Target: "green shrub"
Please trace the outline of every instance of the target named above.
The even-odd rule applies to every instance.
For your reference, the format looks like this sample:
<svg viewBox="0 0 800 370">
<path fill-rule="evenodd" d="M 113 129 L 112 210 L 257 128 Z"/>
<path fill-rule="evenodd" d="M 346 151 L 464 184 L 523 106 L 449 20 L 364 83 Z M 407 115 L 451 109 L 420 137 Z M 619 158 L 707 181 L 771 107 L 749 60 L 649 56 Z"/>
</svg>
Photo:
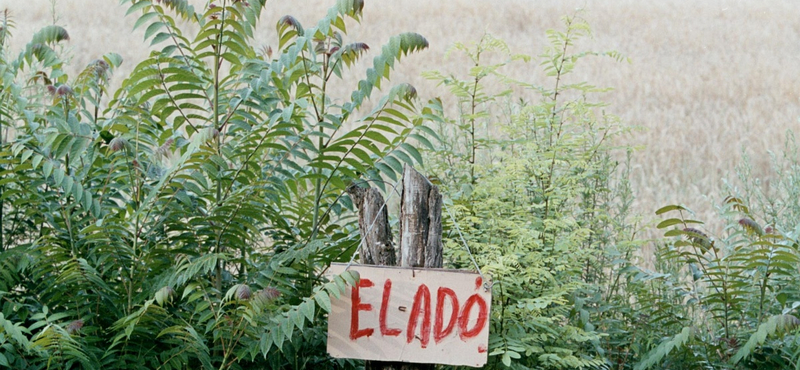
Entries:
<svg viewBox="0 0 800 370">
<path fill-rule="evenodd" d="M 289 15 L 277 23 L 277 50 L 255 48 L 253 38 L 265 1 L 224 0 L 199 10 L 186 1 L 125 0 L 154 49 L 112 93 L 107 82 L 123 61 L 116 53 L 105 54 L 75 76 L 68 76 L 59 46 L 70 35 L 56 24 L 36 32 L 23 50 L 15 54 L 7 47 L 14 23 L 3 12 L 0 37 L 0 368 L 360 368 L 361 362 L 328 358 L 324 320 L 332 300 L 359 277 L 348 272 L 328 282 L 319 275 L 331 262 L 348 260 L 358 246 L 358 229 L 346 188 L 362 180 L 383 188 L 386 179 L 396 181 L 404 163 L 423 165 L 445 194 L 445 267 L 480 270 L 490 277 L 493 297 L 488 368 L 731 369 L 799 369 L 800 246 L 800 167 L 795 139 L 790 134 L 782 157 L 772 156 L 776 178 L 767 185 L 753 178 L 748 162 L 738 168 L 738 185 L 728 184 L 729 197 L 720 208 L 723 231 L 711 232 L 681 204 L 658 209 L 665 238 L 654 241 L 653 268 L 637 263 L 639 221 L 630 214 L 632 195 L 627 172 L 631 149 L 618 144 L 628 130 L 598 97 L 607 90 L 579 80 L 572 73 L 587 56 L 605 56 L 618 61 L 620 54 L 577 51 L 575 45 L 592 33 L 580 14 L 564 18 L 564 29 L 548 31 L 549 43 L 539 57 L 545 81 L 519 82 L 503 74 L 505 64 L 528 62 L 533 58 L 512 53 L 504 42 L 487 35 L 474 44 L 454 46 L 472 61 L 466 76 L 425 73 L 448 89 L 450 95 L 421 105 L 412 86 L 403 83 L 378 92 L 402 56 L 428 47 L 424 37 L 410 32 L 390 38 L 348 97 L 330 96 L 344 71 L 369 52 L 369 45 L 345 40 L 347 21 L 361 19 L 362 0 L 339 0 L 317 24 L 307 29 Z"/>
<path fill-rule="evenodd" d="M 637 349 L 640 360 L 634 369 L 661 368 L 699 368 L 783 369 L 800 367 L 800 348 L 797 335 L 800 325 L 796 310 L 800 303 L 798 234 L 797 223 L 791 219 L 797 212 L 795 178 L 798 170 L 795 153 L 787 152 L 788 162 L 774 161 L 776 169 L 781 169 L 776 190 L 766 195 L 758 180 L 750 177 L 747 163 L 738 170 L 743 186 L 741 195 L 728 197 L 720 209 L 725 226 L 723 234 L 715 236 L 703 227 L 703 222 L 691 219 L 691 212 L 684 206 L 672 205 L 661 208 L 655 214 L 672 215 L 657 226 L 665 231 L 666 242 L 656 251 L 656 258 L 665 262 L 654 271 L 640 270 L 631 276 L 630 301 L 634 310 L 648 313 L 648 317 L 636 324 L 638 331 L 650 333 Z M 791 138 L 786 148 L 793 148 Z M 749 202 L 756 203 L 756 208 L 749 207 Z"/>
<path fill-rule="evenodd" d="M 264 0 L 224 0 L 198 10 L 185 1 L 127 0 L 128 13 L 138 15 L 136 26 L 156 49 L 135 68 L 113 95 L 107 88 L 108 78 L 122 61 L 117 54 L 108 54 L 90 64 L 78 77 L 67 76 L 55 46 L 69 36 L 63 27 L 49 26 L 36 33 L 25 49 L 14 58 L 6 45 L 11 24 L 6 13 L 0 33 L 0 116 L 3 131 L 0 146 L 0 366 L 19 368 L 313 368 L 354 365 L 344 361 L 332 362 L 325 353 L 324 314 L 330 307 L 330 294 L 336 295 L 356 277 L 347 273 L 326 284 L 318 275 L 330 263 L 355 252 L 357 229 L 344 189 L 354 181 L 396 178 L 404 163 L 418 163 L 422 155 L 408 143 L 424 130 L 422 117 L 438 107 L 418 105 L 413 87 L 402 83 L 379 95 L 376 89 L 387 83 L 392 66 L 404 55 L 427 47 L 427 41 L 418 34 L 404 33 L 389 39 L 349 98 L 331 97 L 328 89 L 342 73 L 368 52 L 367 44 L 345 41 L 347 19 L 361 19 L 362 0 L 339 0 L 313 28 L 303 28 L 297 20 L 287 15 L 276 25 L 280 43 L 275 53 L 257 51 L 252 41 Z M 175 19 L 195 25 L 197 31 L 187 35 Z M 363 114 L 365 100 L 371 97 L 375 108 Z"/>
<path fill-rule="evenodd" d="M 456 49 L 467 54 L 474 64 L 464 79 L 433 72 L 427 75 L 449 88 L 459 109 L 459 115 L 436 126 L 443 143 L 425 163 L 442 184 L 447 195 L 446 211 L 453 215 L 445 232 L 446 264 L 458 268 L 474 268 L 463 243 L 467 243 L 483 273 L 489 274 L 493 281 L 493 301 L 488 368 L 604 368 L 607 364 L 603 342 L 605 335 L 597 325 L 607 316 L 598 306 L 621 287 L 607 287 L 617 282 L 621 268 L 626 268 L 637 243 L 632 241 L 632 225 L 626 220 L 630 194 L 625 177 L 613 155 L 625 151 L 615 146 L 615 139 L 627 130 L 595 97 L 606 90 L 581 82 L 569 82 L 571 73 L 582 58 L 592 55 L 604 55 L 620 60 L 618 53 L 574 52 L 573 47 L 577 40 L 590 35 L 588 24 L 578 16 L 564 18 L 565 29 L 548 31 L 549 44 L 539 59 L 548 80 L 539 84 L 516 82 L 501 74 L 504 64 L 530 58 L 511 54 L 504 43 L 488 35 L 472 46 L 457 45 Z M 498 54 L 506 60 L 497 64 L 485 64 L 484 59 L 491 53 L 496 60 Z M 491 85 L 500 82 L 499 92 L 491 92 Z"/>
</svg>

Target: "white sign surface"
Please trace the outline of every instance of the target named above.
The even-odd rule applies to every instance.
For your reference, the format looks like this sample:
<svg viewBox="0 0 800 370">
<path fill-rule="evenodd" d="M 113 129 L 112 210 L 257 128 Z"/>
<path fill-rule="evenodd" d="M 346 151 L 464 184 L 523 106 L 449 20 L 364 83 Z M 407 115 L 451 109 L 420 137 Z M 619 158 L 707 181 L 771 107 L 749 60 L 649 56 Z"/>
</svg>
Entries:
<svg viewBox="0 0 800 370">
<path fill-rule="evenodd" d="M 334 357 L 372 360 L 446 364 L 480 367 L 486 364 L 490 321 L 491 292 L 484 289 L 483 281 L 478 274 L 456 270 L 432 269 L 418 269 L 365 265 L 351 265 L 350 269 L 359 272 L 360 280 L 356 288 L 348 288 L 339 300 L 332 297 L 332 311 L 329 316 L 327 351 Z M 332 264 L 328 274 L 339 274 L 345 271 L 346 264 Z"/>
</svg>

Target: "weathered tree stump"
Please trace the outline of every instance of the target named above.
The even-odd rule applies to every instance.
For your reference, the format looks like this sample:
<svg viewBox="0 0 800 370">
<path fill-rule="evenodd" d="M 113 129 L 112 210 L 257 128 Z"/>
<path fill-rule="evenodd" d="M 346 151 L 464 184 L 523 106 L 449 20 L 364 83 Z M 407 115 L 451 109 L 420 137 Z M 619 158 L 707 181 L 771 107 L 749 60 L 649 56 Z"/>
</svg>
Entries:
<svg viewBox="0 0 800 370">
<path fill-rule="evenodd" d="M 354 184 L 348 187 L 347 191 L 354 203 L 359 215 L 359 229 L 363 240 L 359 252 L 360 264 L 393 266 L 397 265 L 397 253 L 392 241 L 392 233 L 388 218 L 388 211 L 384 204 L 384 198 L 376 188 L 361 188 Z"/>
<path fill-rule="evenodd" d="M 437 187 L 409 165 L 404 168 L 400 216 L 400 231 L 401 267 L 420 267 L 439 268 L 443 267 L 442 252 L 442 224 L 441 220 L 442 202 L 442 197 Z"/>
<path fill-rule="evenodd" d="M 400 227 L 401 267 L 425 267 L 438 268 L 442 267 L 442 244 L 441 239 L 442 229 L 441 216 L 442 198 L 437 187 L 410 166 L 404 168 L 400 216 Z M 359 227 L 363 241 L 359 250 L 360 262 L 364 264 L 397 266 L 397 253 L 393 243 L 391 229 L 388 218 L 388 211 L 384 205 L 384 198 L 376 188 L 362 188 L 352 184 L 347 190 L 359 212 Z M 370 370 L 434 370 L 434 364 L 415 364 L 396 362 L 367 361 L 365 369 Z"/>
</svg>

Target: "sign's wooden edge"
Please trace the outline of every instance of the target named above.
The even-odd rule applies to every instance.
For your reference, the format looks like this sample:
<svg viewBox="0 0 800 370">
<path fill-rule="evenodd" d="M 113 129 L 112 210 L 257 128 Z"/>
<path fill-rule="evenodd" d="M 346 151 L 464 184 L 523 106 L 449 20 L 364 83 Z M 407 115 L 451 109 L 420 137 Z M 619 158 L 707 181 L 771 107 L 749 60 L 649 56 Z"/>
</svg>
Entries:
<svg viewBox="0 0 800 370">
<path fill-rule="evenodd" d="M 480 275 L 479 272 L 473 271 L 455 269 L 439 268 L 411 267 L 392 266 L 359 264 L 354 263 L 349 265 L 349 269 L 365 267 L 368 268 L 389 269 L 396 270 L 419 271 L 431 271 L 436 272 L 457 273 L 473 275 Z M 348 263 L 333 262 L 329 265 L 332 267 L 334 266 L 348 268 Z"/>
</svg>

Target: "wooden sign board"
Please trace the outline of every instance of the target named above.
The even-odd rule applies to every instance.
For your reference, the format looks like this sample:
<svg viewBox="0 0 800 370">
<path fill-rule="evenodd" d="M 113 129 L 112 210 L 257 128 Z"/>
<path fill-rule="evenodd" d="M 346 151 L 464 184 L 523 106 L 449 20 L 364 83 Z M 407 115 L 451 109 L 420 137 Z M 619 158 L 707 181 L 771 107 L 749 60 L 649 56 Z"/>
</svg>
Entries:
<svg viewBox="0 0 800 370">
<path fill-rule="evenodd" d="M 491 298 L 491 292 L 484 289 L 483 282 L 479 274 L 455 270 L 433 269 L 418 269 L 365 265 L 351 265 L 350 269 L 359 272 L 360 280 L 355 288 L 348 287 L 340 299 L 332 299 L 332 308 L 329 317 L 327 350 L 333 357 L 371 360 L 458 365 L 481 367 L 487 362 L 487 356 Z M 333 275 L 345 272 L 346 264 L 332 264 L 328 273 Z"/>
</svg>

